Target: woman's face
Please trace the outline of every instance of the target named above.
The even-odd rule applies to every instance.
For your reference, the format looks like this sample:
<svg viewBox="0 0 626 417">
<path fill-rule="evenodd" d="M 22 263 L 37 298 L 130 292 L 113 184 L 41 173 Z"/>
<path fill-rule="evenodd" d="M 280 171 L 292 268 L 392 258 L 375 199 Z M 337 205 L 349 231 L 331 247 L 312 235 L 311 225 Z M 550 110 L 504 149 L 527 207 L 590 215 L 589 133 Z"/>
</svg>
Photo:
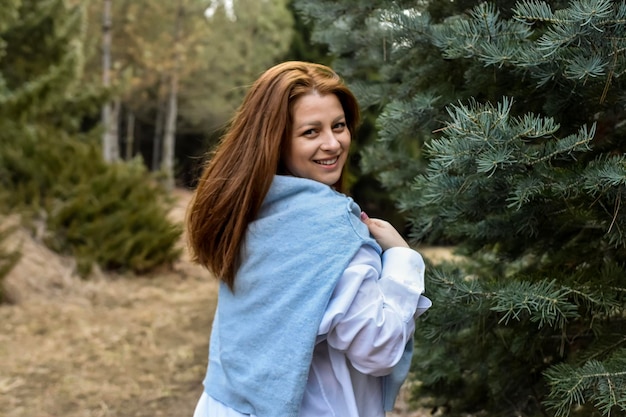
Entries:
<svg viewBox="0 0 626 417">
<path fill-rule="evenodd" d="M 292 109 L 292 135 L 289 139 L 287 148 L 283 156 L 284 163 L 288 171 L 294 176 L 312 179 L 330 186 L 338 182 L 347 159 L 351 139 L 351 135 L 346 123 L 344 111 L 338 97 L 333 94 L 323 95 L 313 92 L 297 99 L 294 103 Z"/>
</svg>

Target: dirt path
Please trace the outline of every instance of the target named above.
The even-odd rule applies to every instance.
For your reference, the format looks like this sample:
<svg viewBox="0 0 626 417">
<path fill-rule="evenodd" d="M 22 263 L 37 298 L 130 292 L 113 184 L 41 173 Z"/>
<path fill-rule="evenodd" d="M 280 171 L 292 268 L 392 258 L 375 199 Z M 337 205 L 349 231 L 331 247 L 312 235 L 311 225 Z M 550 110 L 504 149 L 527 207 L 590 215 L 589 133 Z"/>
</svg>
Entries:
<svg viewBox="0 0 626 417">
<path fill-rule="evenodd" d="M 201 391 L 201 381 L 205 371 L 208 339 L 216 300 L 217 286 L 204 270 L 190 263 L 185 257 L 175 264 L 173 270 L 156 272 L 146 277 L 97 276 L 87 282 L 74 276 L 72 260 L 57 257 L 22 233 L 15 237 L 22 243 L 23 258 L 7 279 L 6 285 L 16 304 L 0 306 L 0 414 L 6 417 L 140 417 L 169 416 L 191 417 L 195 403 Z M 177 190 L 178 204 L 171 215 L 181 220 L 189 197 L 188 192 Z M 388 417 L 425 417 L 426 413 L 418 411 L 408 412 L 401 400 L 398 410 Z"/>
</svg>

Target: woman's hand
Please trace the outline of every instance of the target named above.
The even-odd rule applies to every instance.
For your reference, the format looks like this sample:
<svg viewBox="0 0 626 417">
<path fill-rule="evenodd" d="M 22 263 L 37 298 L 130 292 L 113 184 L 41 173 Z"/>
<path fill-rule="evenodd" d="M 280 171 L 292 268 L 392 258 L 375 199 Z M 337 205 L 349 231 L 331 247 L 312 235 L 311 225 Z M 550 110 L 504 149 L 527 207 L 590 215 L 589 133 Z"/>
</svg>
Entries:
<svg viewBox="0 0 626 417">
<path fill-rule="evenodd" d="M 384 251 L 392 247 L 409 247 L 408 244 L 400 234 L 389 222 L 379 219 L 375 219 L 369 218 L 365 212 L 362 212 L 360 218 L 366 224 L 371 234 L 375 239 Z"/>
</svg>

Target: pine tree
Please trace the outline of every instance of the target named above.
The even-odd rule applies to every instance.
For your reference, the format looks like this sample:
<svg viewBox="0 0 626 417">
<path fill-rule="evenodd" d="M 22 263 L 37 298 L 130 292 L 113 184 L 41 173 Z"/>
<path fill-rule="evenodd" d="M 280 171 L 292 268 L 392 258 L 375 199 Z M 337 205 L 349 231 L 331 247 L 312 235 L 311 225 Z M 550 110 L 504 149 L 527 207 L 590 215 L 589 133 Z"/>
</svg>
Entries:
<svg viewBox="0 0 626 417">
<path fill-rule="evenodd" d="M 70 114 L 58 112 L 59 107 L 70 111 L 78 106 L 83 95 L 72 89 L 81 60 L 80 42 L 73 36 L 81 31 L 81 8 L 76 8 L 70 13 L 62 0 L 50 1 L 4 0 L 0 8 L 0 145 L 4 151 L 12 140 L 35 136 L 38 132 L 78 126 L 78 120 Z M 17 226 L 5 227 L 0 227 L 0 282 L 16 263 L 20 255 L 19 249 L 7 249 L 6 245 Z M 7 185 L 7 178 L 13 173 L 5 172 L 3 155 L 0 155 L 0 216 L 7 214 L 14 206 L 9 203 L 12 192 Z M 0 301 L 3 297 L 2 288 L 0 284 Z"/>
<path fill-rule="evenodd" d="M 367 168 L 376 172 L 411 222 L 411 235 L 416 242 L 454 242 L 466 261 L 429 267 L 427 290 L 435 305 L 418 327 L 415 362 L 416 397 L 429 398 L 432 405 L 445 407 L 449 416 L 481 411 L 494 416 L 626 416 L 626 212 L 626 163 L 624 75 L 626 71 L 626 2 L 603 0 L 544 1 L 527 0 L 516 2 L 316 2 L 300 9 L 317 23 L 316 36 L 344 59 L 339 64 L 352 76 L 363 101 L 379 108 L 378 142 L 363 155 Z M 359 72 L 379 63 L 378 79 L 358 79 Z"/>
<path fill-rule="evenodd" d="M 76 129 L 81 121 L 81 116 L 92 110 L 90 98 L 94 93 L 87 86 L 79 84 L 83 61 L 82 34 L 84 27 L 84 8 L 80 5 L 70 7 L 65 0 L 22 0 L 3 3 L 0 22 L 0 123 L 18 123 L 45 124 L 51 128 Z"/>
<path fill-rule="evenodd" d="M 97 142 L 90 131 L 84 131 L 83 121 L 96 119 L 101 99 L 96 85 L 83 82 L 83 58 L 86 15 L 84 1 L 71 5 L 67 0 L 22 0 L 11 3 L 13 8 L 1 7 L 0 20 L 0 214 L 6 208 L 19 214 L 24 225 L 32 225 L 31 220 L 44 225 L 41 239 L 50 247 L 59 252 L 77 257 L 78 271 L 87 275 L 94 263 L 105 269 L 130 270 L 141 273 L 160 265 L 171 263 L 179 254 L 180 227 L 171 223 L 167 217 L 170 202 L 165 199 L 163 191 L 146 172 L 139 159 L 127 164 L 105 164 Z M 0 277 L 11 267 L 17 255 L 4 249 L 2 243 L 11 229 L 0 226 Z"/>
</svg>

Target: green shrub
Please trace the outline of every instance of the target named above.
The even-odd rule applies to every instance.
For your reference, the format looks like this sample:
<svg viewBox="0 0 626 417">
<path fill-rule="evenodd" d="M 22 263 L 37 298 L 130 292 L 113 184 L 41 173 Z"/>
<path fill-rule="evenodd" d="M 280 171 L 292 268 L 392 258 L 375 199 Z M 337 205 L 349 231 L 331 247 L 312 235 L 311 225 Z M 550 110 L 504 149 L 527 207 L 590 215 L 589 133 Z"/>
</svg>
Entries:
<svg viewBox="0 0 626 417">
<path fill-rule="evenodd" d="M 107 269 L 131 269 L 136 272 L 144 272 L 164 263 L 171 262 L 179 253 L 172 248 L 180 236 L 180 230 L 166 221 L 166 213 L 163 207 L 165 201 L 158 196 L 162 193 L 155 184 L 145 180 L 145 170 L 140 160 L 127 165 L 120 164 L 114 165 L 73 188 L 65 199 L 56 199 L 52 202 L 48 226 L 56 233 L 47 237 L 46 241 L 50 247 L 60 252 L 75 254 L 79 260 L 79 265 L 83 271 L 94 262 Z"/>
<path fill-rule="evenodd" d="M 20 250 L 10 249 L 7 248 L 6 243 L 8 239 L 16 229 L 15 225 L 6 226 L 2 225 L 0 228 L 0 302 L 2 302 L 4 298 L 4 291 L 3 280 L 19 260 L 21 255 Z M 0 219 L 5 210 L 0 201 Z"/>
<path fill-rule="evenodd" d="M 167 212 L 171 205 L 164 190 L 151 177 L 140 160 L 108 165 L 101 158 L 98 145 L 88 139 L 77 139 L 60 132 L 48 132 L 34 131 L 27 134 L 0 137 L 3 143 L 0 153 L 0 185 L 10 191 L 9 204 L 25 213 L 25 219 L 45 222 L 47 230 L 44 240 L 49 247 L 58 252 L 76 256 L 80 273 L 87 274 L 94 263 L 107 270 L 130 270 L 137 273 L 143 273 L 163 264 L 170 263 L 180 255 L 177 246 L 182 227 L 172 224 L 167 218 Z"/>
</svg>

